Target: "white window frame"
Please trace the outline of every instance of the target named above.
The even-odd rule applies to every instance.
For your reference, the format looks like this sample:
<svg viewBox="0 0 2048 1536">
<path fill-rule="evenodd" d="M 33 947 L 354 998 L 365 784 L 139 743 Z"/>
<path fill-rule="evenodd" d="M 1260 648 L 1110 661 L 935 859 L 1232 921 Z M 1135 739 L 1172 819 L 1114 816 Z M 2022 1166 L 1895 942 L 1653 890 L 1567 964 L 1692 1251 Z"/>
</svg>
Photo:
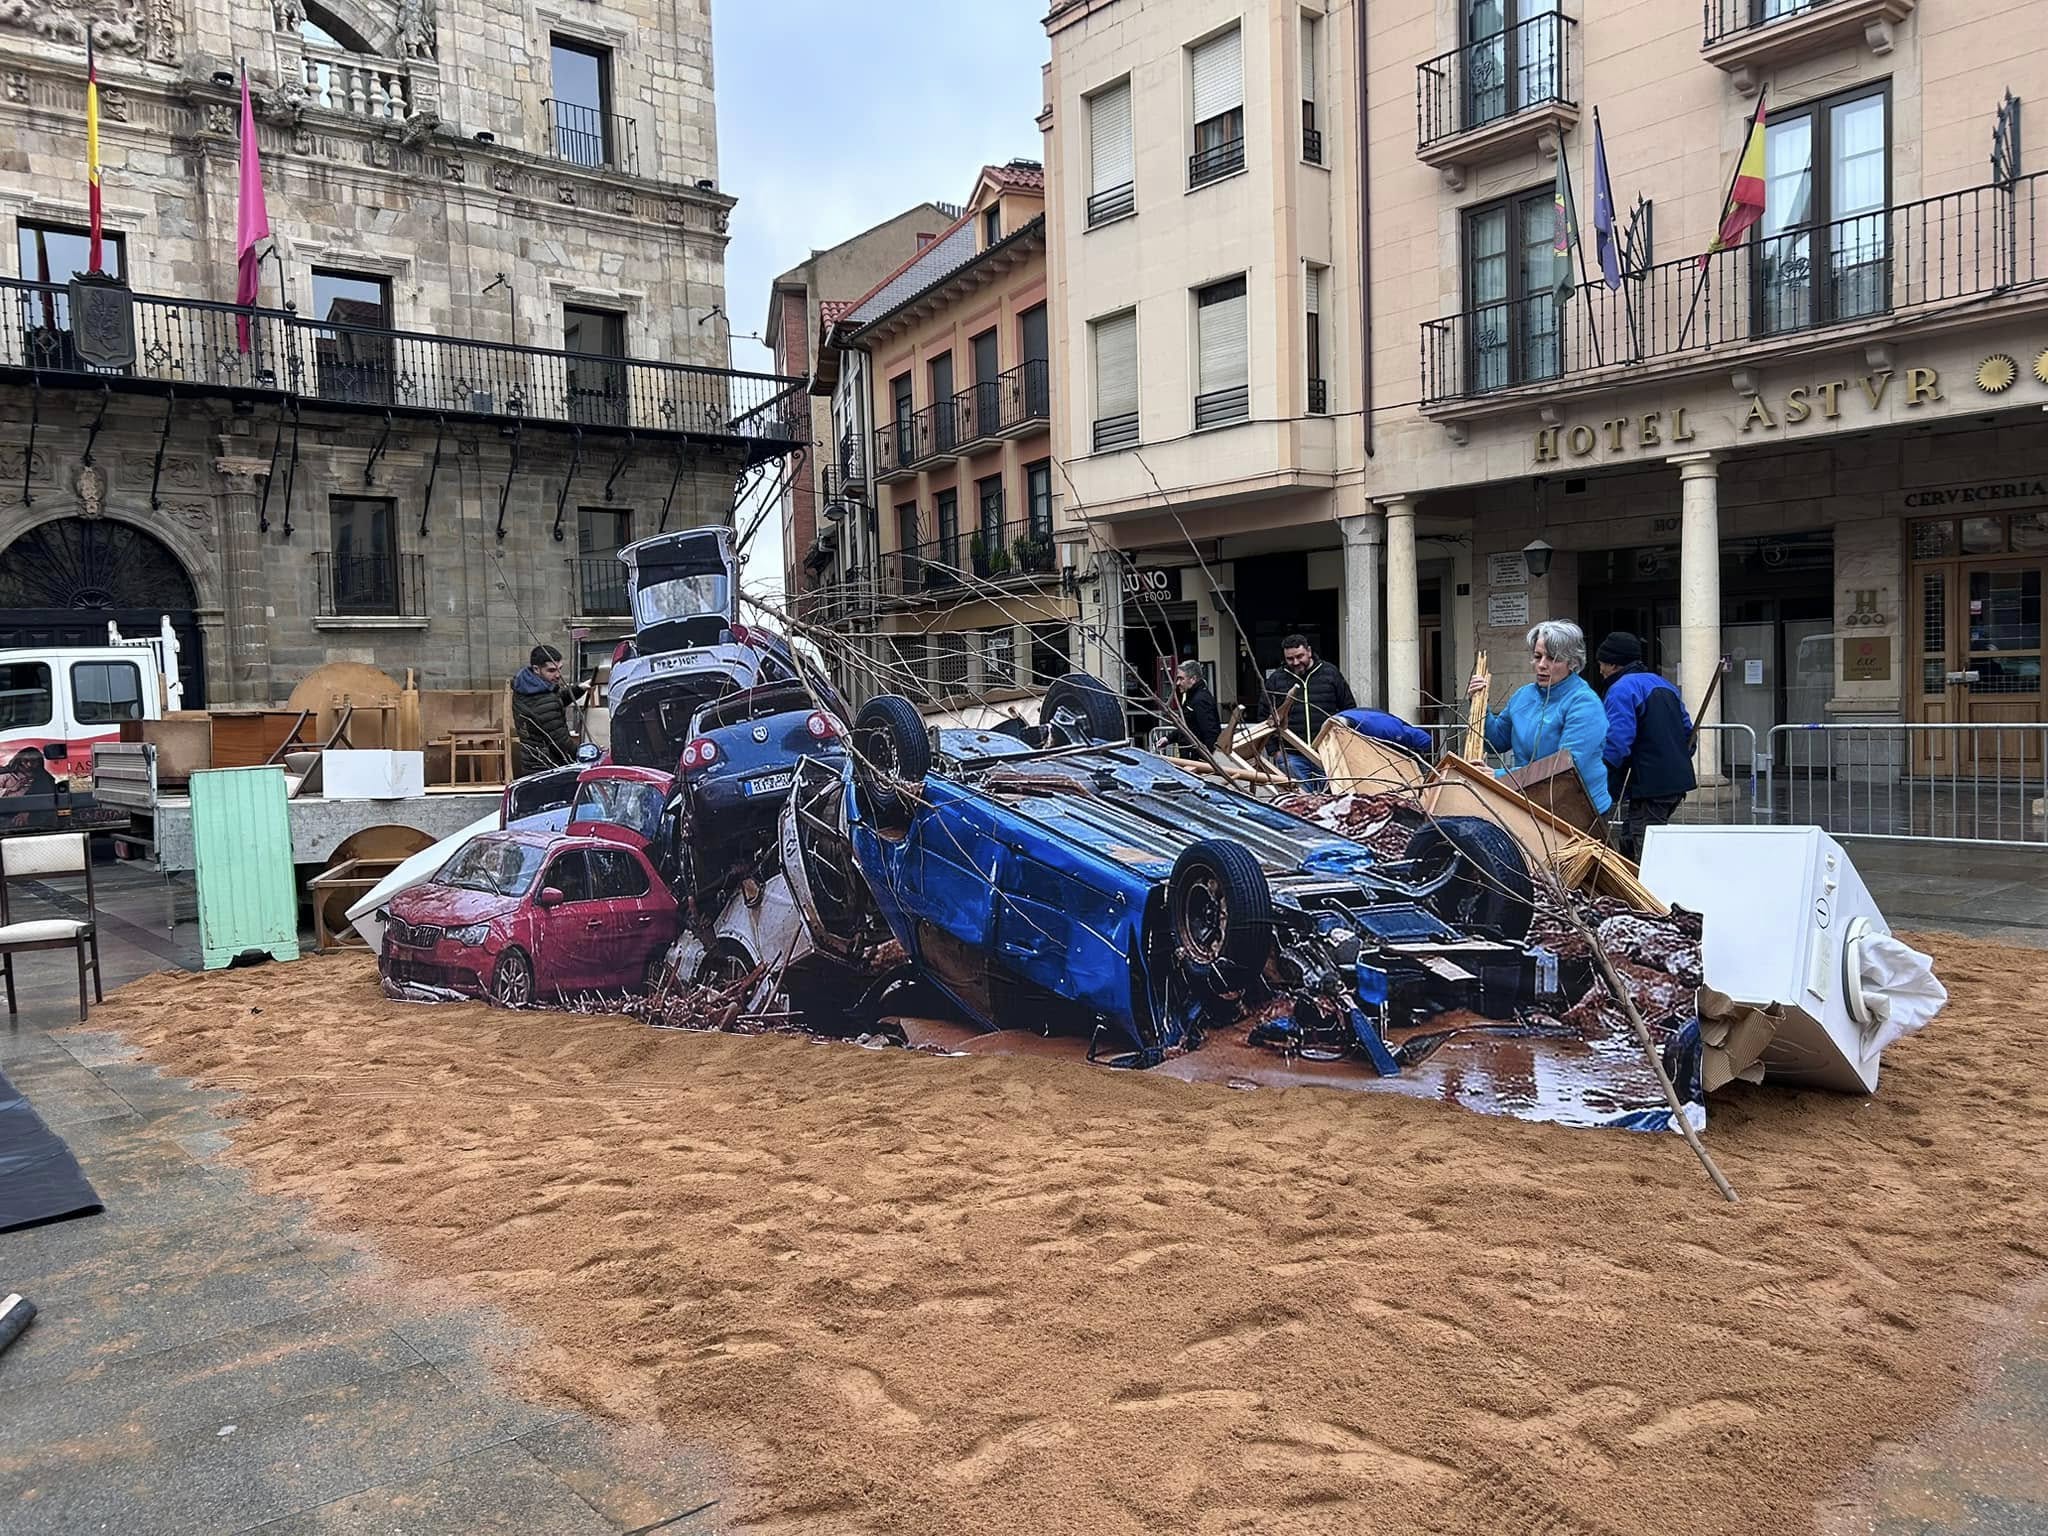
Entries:
<svg viewBox="0 0 2048 1536">
<path fill-rule="evenodd" d="M 1099 88 L 1084 98 L 1089 164 L 1087 203 L 1084 207 L 1084 226 L 1089 228 L 1135 215 L 1135 143 L 1132 80 L 1127 76 Z M 1098 111 L 1119 94 L 1122 99 L 1121 161 L 1112 158 L 1106 170 L 1103 164 L 1102 149 L 1104 136 L 1097 131 Z M 1095 199 L 1126 187 L 1131 189 L 1128 207 L 1097 217 L 1094 211 Z"/>
<path fill-rule="evenodd" d="M 1191 398 L 1192 426 L 1198 431 L 1238 424 L 1249 419 L 1250 351 L 1250 288 L 1248 272 L 1227 275 L 1198 285 L 1189 291 L 1192 324 L 1194 389 Z M 1245 397 L 1242 414 L 1233 414 L 1205 422 L 1200 417 L 1199 401 L 1240 389 Z M 1228 355 L 1232 340 L 1228 327 L 1232 316 L 1222 310 L 1222 305 L 1236 303 L 1238 371 L 1234 380 L 1228 376 Z M 1207 305 L 1203 301 L 1203 295 L 1235 283 L 1242 291 L 1236 295 Z M 1203 312 L 1212 309 L 1220 312 L 1205 328 Z"/>
<path fill-rule="evenodd" d="M 1142 408 L 1142 360 L 1140 354 L 1136 309 L 1133 307 L 1101 316 L 1089 322 L 1091 391 L 1090 440 L 1092 449 L 1095 424 L 1126 415 L 1140 416 Z M 1130 388 L 1126 410 L 1109 410 L 1105 406 L 1125 403 L 1122 399 L 1108 400 L 1104 392 L 1101 339 L 1107 327 L 1128 321 L 1130 332 Z"/>
</svg>

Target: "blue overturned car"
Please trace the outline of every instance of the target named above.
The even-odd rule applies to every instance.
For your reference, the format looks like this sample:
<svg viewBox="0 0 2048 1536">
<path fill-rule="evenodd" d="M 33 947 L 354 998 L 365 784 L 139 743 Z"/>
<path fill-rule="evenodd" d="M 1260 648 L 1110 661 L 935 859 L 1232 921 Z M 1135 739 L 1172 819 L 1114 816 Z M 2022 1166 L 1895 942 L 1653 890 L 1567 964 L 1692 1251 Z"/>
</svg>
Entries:
<svg viewBox="0 0 2048 1536">
<path fill-rule="evenodd" d="M 1401 859 L 1381 861 L 1359 843 L 1202 778 L 1123 741 L 1118 701 L 1101 682 L 1074 674 L 1049 693 L 1042 725 L 1020 734 L 929 729 L 909 699 L 872 698 L 856 716 L 841 777 L 799 783 L 795 822 L 810 829 L 796 858 L 804 886 L 833 892 L 833 900 L 805 902 L 807 920 L 843 934 L 865 922 L 888 931 L 920 973 L 979 1025 L 1086 1038 L 1090 1057 L 1143 1067 L 1200 1044 L 1204 1031 L 1249 1021 L 1252 1041 L 1292 1052 L 1362 1057 L 1383 1074 L 1400 1069 L 1385 1032 L 1457 1008 L 1500 1020 L 1536 996 L 1543 968 L 1525 941 L 1532 915 L 1530 875 L 1515 842 L 1487 821 L 1419 819 Z"/>
</svg>

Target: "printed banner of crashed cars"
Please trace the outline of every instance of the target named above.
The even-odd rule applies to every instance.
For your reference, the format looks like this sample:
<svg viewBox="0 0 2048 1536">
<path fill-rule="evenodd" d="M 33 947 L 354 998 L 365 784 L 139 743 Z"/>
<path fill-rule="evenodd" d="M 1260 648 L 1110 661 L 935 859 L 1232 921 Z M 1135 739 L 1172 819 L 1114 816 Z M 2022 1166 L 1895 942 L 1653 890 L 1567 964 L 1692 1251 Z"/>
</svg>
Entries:
<svg viewBox="0 0 2048 1536">
<path fill-rule="evenodd" d="M 382 975 L 395 996 L 648 1009 L 647 994 L 761 976 L 748 1010 L 770 1007 L 767 992 L 825 972 L 836 1007 L 805 1011 L 804 1026 L 829 1035 L 874 1030 L 884 1009 L 847 1006 L 895 973 L 928 982 L 966 1022 L 898 1023 L 898 1038 L 973 1050 L 1001 1048 L 1004 1029 L 1066 1039 L 1088 1061 L 1220 1079 L 1391 1087 L 1530 1118 L 1660 1130 L 1671 1118 L 1639 1053 L 1587 993 L 1588 968 L 1547 922 L 1517 848 L 1490 824 L 1422 820 L 1364 842 L 1200 779 L 1120 740 L 1121 710 L 1103 685 L 1082 677 L 1048 695 L 1038 725 L 931 732 L 908 700 L 871 700 L 848 731 L 840 717 L 770 685 L 698 707 L 685 731 L 643 733 L 677 753 L 671 763 L 605 761 L 535 776 L 508 788 L 501 825 L 437 844 L 371 896 Z M 1691 1119 L 1704 1120 L 1695 1023 L 1684 1005 L 1699 977 L 1691 968 L 1666 974 L 1678 1006 L 1659 1018 Z"/>
</svg>

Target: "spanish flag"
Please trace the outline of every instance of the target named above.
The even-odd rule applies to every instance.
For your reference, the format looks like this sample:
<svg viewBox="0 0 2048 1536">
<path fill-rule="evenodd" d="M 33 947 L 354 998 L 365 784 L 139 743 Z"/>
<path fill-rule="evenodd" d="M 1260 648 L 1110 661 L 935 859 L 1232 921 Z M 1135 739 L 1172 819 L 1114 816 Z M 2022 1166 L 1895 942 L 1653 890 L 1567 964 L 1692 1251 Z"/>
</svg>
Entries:
<svg viewBox="0 0 2048 1536">
<path fill-rule="evenodd" d="M 1749 229 L 1760 221 L 1765 211 L 1766 164 L 1765 149 L 1765 102 L 1761 92 L 1724 206 L 1717 235 L 1699 259 L 1699 265 L 1703 270 L 1713 253 L 1731 248 L 1740 242 Z"/>
<path fill-rule="evenodd" d="M 89 271 L 97 275 L 103 272 L 101 166 L 99 144 L 99 101 L 96 64 L 89 24 L 87 30 L 88 77 L 86 91 L 86 129 L 89 218 Z"/>
</svg>

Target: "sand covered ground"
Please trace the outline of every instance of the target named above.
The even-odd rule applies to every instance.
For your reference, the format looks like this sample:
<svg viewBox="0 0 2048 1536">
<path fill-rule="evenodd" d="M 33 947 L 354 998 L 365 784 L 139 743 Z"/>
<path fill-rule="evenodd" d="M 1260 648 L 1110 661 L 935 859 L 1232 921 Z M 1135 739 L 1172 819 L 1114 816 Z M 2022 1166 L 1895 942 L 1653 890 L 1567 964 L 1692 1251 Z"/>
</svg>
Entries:
<svg viewBox="0 0 2048 1536">
<path fill-rule="evenodd" d="M 1878 1442 L 1924 1432 L 1970 1387 L 1976 1353 L 2048 1267 L 2048 1084 L 2038 1066 L 2048 954 L 1944 938 L 1932 943 L 1953 1003 L 1924 1036 L 1895 1050 L 1875 1101 L 1752 1089 L 1717 1097 L 1708 1137 L 1744 1201 L 1720 1204 L 1677 1139 L 1527 1125 L 1384 1094 L 1228 1089 L 1024 1057 L 938 1058 L 781 1038 L 721 1038 L 654 1030 L 625 1019 L 388 1003 L 366 958 L 146 980 L 121 991 L 92 1023 L 124 1030 L 168 1071 L 244 1092 L 235 1152 L 268 1188 L 314 1200 L 330 1224 L 371 1234 L 405 1272 L 495 1303 L 538 1331 L 538 1347 L 513 1364 L 535 1387 L 722 1452 L 735 1489 L 725 1508 L 743 1529 L 839 1533 L 1534 1533 L 1803 1533 L 1852 1502 Z"/>
</svg>

